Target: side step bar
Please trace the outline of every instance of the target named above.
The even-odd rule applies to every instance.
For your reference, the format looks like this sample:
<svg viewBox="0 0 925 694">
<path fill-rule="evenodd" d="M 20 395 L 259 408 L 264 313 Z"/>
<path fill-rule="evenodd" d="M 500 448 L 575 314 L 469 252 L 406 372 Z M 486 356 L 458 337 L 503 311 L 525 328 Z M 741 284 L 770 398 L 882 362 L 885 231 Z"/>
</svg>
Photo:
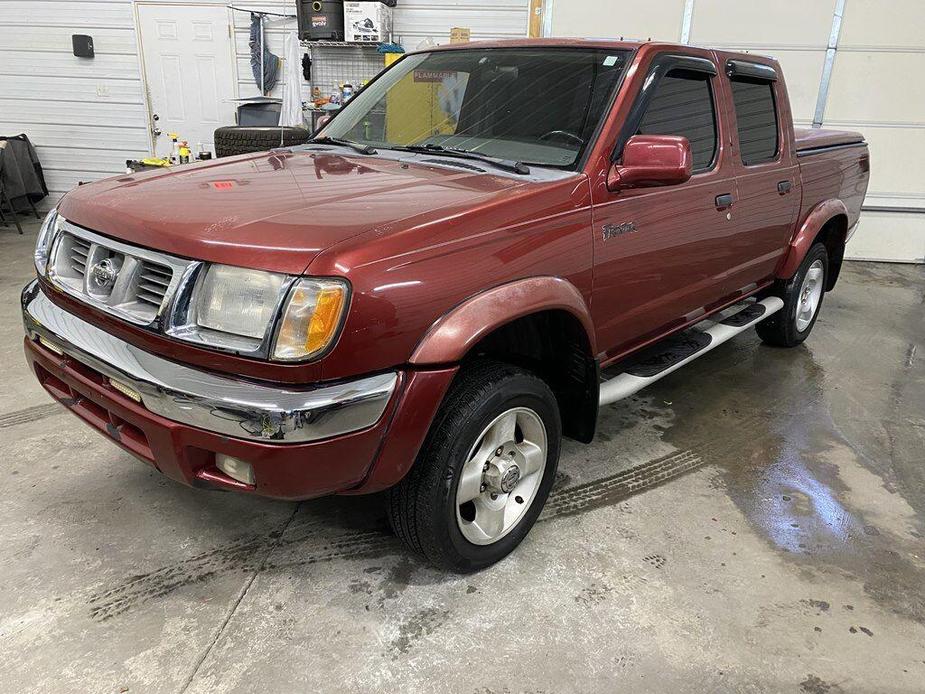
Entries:
<svg viewBox="0 0 925 694">
<path fill-rule="evenodd" d="M 751 327 L 783 308 L 784 302 L 779 297 L 769 297 L 750 305 L 703 330 L 691 329 L 669 338 L 646 349 L 622 365 L 624 371 L 600 384 L 599 406 L 607 405 L 630 396 L 666 376 Z"/>
</svg>

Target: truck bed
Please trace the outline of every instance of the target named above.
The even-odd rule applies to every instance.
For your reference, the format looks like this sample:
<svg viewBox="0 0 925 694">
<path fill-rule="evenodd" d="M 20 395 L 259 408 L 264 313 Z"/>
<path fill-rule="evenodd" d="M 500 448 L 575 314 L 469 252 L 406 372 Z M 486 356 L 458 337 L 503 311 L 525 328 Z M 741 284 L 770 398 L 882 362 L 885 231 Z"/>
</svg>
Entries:
<svg viewBox="0 0 925 694">
<path fill-rule="evenodd" d="M 864 142 L 864 137 L 860 132 L 813 128 L 794 128 L 794 133 L 797 153 L 800 155 L 847 145 L 855 145 Z"/>
</svg>

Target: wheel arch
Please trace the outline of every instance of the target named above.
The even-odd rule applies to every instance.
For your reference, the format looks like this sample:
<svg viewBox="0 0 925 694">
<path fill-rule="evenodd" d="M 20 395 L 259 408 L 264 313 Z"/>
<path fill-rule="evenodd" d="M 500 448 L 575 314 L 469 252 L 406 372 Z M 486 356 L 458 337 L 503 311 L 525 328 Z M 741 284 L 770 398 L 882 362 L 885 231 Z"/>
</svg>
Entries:
<svg viewBox="0 0 925 694">
<path fill-rule="evenodd" d="M 415 350 L 410 363 L 416 366 L 432 366 L 450 363 L 463 363 L 478 357 L 486 357 L 514 364 L 535 373 L 545 380 L 556 395 L 562 417 L 564 434 L 579 441 L 588 442 L 593 439 L 597 416 L 599 376 L 592 321 L 585 300 L 575 286 L 563 279 L 554 277 L 538 277 L 515 281 L 480 293 L 450 311 L 435 323 Z"/>
<path fill-rule="evenodd" d="M 787 280 L 793 277 L 811 247 L 818 241 L 824 243 L 829 255 L 829 274 L 826 286 L 827 291 L 834 287 L 839 275 L 843 260 L 848 231 L 848 211 L 842 200 L 830 199 L 820 203 L 811 210 L 790 243 L 788 251 L 776 274 L 779 279 Z"/>
</svg>

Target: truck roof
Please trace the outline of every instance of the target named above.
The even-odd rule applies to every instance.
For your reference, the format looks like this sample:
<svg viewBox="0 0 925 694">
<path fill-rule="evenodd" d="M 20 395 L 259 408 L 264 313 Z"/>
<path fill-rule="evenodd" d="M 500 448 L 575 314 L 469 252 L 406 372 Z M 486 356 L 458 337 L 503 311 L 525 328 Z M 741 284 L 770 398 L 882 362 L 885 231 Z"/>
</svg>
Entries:
<svg viewBox="0 0 925 694">
<path fill-rule="evenodd" d="M 672 42 L 632 39 L 618 39 L 568 37 L 566 38 L 532 38 L 476 41 L 467 43 L 447 44 L 414 50 L 408 53 L 452 50 L 508 48 L 587 48 L 621 50 L 636 50 L 643 47 L 651 51 L 676 50 L 685 52 L 714 51 L 709 47 Z M 747 60 L 774 61 L 773 57 L 761 54 L 715 49 L 726 56 L 738 55 Z"/>
</svg>

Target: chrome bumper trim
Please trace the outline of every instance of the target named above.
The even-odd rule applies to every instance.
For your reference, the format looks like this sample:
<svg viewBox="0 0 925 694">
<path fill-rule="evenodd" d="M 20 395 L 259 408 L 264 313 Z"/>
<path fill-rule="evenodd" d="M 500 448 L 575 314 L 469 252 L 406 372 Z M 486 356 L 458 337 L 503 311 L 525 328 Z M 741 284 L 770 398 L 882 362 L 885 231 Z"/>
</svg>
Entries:
<svg viewBox="0 0 925 694">
<path fill-rule="evenodd" d="M 66 355 L 107 376 L 129 385 L 141 394 L 143 405 L 152 412 L 168 419 L 236 438 L 283 443 L 302 443 L 344 434 L 371 426 L 381 417 L 397 385 L 398 375 L 394 371 L 344 383 L 301 390 L 268 387 L 201 371 L 172 362 L 140 349 L 113 336 L 55 305 L 46 296 L 34 280 L 22 292 L 23 321 L 27 335 L 34 340 L 41 337 L 59 347 Z"/>
</svg>

